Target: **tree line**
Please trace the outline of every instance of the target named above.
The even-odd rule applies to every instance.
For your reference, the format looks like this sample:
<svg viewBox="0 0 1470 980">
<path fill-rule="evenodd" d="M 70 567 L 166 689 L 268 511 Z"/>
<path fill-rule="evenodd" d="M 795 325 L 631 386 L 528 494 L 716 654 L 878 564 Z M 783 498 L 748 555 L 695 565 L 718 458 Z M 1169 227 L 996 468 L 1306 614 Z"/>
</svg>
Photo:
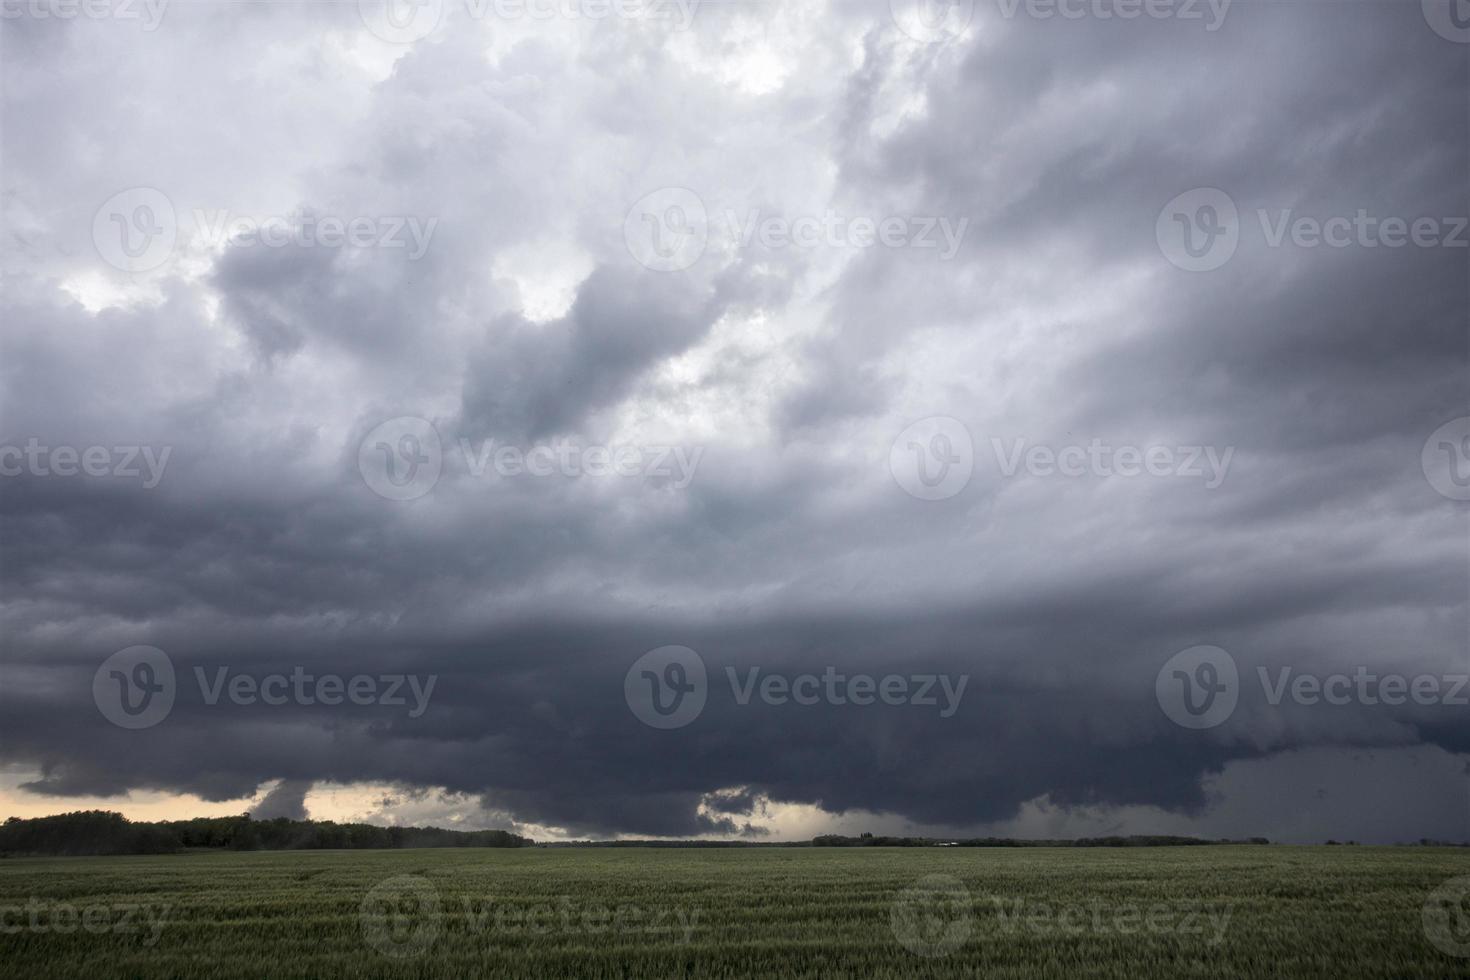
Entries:
<svg viewBox="0 0 1470 980">
<path fill-rule="evenodd" d="M 28 819 L 12 817 L 0 825 L 0 854 L 90 855 L 161 854 L 196 848 L 235 850 L 352 849 L 383 849 L 440 847 L 525 847 L 536 842 L 502 830 L 457 831 L 431 827 L 384 827 L 366 824 L 280 818 L 260 820 L 245 815 L 151 822 L 131 821 L 118 812 L 92 810 Z"/>
</svg>

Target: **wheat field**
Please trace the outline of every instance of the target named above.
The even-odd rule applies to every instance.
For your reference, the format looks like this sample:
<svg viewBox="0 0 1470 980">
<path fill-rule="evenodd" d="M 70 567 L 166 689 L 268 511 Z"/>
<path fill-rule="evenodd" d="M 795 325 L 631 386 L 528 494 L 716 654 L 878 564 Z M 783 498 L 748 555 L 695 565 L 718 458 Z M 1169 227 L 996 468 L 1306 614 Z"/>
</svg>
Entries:
<svg viewBox="0 0 1470 980">
<path fill-rule="evenodd" d="M 1470 977 L 1465 894 L 1453 880 L 1470 874 L 1470 850 L 1443 848 L 1234 846 L 1163 848 L 1059 848 L 465 849 L 208 853 L 100 858 L 22 858 L 0 860 L 0 969 L 5 976 L 30 978 L 339 977 L 631 978 L 780 976 L 797 978 L 1046 977 Z"/>
</svg>

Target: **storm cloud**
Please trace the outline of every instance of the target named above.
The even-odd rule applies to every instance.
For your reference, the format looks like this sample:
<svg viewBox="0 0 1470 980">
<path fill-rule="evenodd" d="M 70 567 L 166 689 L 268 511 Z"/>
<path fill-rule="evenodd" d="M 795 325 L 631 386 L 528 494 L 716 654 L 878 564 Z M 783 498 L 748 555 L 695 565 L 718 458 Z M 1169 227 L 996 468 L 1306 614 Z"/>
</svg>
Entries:
<svg viewBox="0 0 1470 980">
<path fill-rule="evenodd" d="M 1463 499 L 1470 411 L 1470 46 L 1420 3 L 1166 4 L 1173 16 L 1109 16 L 1127 3 L 852 3 L 697 4 L 689 23 L 664 15 L 509 17 L 446 1 L 423 36 L 393 35 L 372 4 L 167 4 L 160 19 L 40 16 L 28 6 L 1 25 L 6 222 L 0 392 L 0 761 L 26 774 L 17 794 L 57 801 L 151 789 L 221 802 L 268 793 L 257 813 L 300 816 L 314 784 L 396 786 L 376 819 L 460 817 L 569 835 L 787 836 L 779 811 L 815 807 L 826 826 L 1198 833 L 1470 839 L 1470 636 L 1470 504 Z M 1175 654 L 1204 644 L 1229 652 L 1239 701 L 1219 723 L 1187 728 L 1161 704 L 1160 671 Z M 98 709 L 103 660 L 139 644 L 163 650 L 173 671 L 173 706 L 157 724 L 130 728 Z M 677 728 L 646 723 L 627 694 L 647 651 L 687 646 L 705 667 L 702 711 Z M 953 709 L 873 694 L 889 678 L 967 678 Z M 794 698 L 796 677 L 871 677 L 870 696 Z M 1233 224 L 1233 252 L 1185 249 L 1168 234 Z M 1298 676 L 1350 678 L 1341 704 L 1291 688 Z M 1363 695 L 1357 675 L 1404 677 L 1408 696 Z M 1272 813 L 1296 787 L 1333 804 Z"/>
</svg>

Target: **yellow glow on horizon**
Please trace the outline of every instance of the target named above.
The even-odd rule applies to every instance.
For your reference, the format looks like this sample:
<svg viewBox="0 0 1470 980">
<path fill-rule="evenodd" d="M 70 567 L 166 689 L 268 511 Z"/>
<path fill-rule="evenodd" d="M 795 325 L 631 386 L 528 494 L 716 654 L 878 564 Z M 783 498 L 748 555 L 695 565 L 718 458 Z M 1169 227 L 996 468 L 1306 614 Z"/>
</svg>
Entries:
<svg viewBox="0 0 1470 980">
<path fill-rule="evenodd" d="M 147 821 L 184 819 L 205 816 L 227 816 L 247 812 L 259 799 L 260 795 L 218 802 L 207 801 L 195 795 L 143 790 L 134 790 L 120 796 L 56 796 L 36 794 L 20 788 L 21 784 L 35 780 L 40 774 L 36 772 L 5 768 L 0 770 L 0 818 L 18 817 L 31 818 L 83 810 L 107 810 L 121 813 L 130 820 Z"/>
</svg>

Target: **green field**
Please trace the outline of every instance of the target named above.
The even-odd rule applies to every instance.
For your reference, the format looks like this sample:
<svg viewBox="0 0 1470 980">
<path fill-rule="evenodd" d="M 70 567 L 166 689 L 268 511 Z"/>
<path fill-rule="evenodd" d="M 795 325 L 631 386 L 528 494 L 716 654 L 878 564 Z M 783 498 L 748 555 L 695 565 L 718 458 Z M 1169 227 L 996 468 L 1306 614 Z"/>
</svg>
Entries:
<svg viewBox="0 0 1470 980">
<path fill-rule="evenodd" d="M 0 975 L 25 978 L 196 977 L 344 978 L 369 976 L 550 978 L 555 977 L 1117 977 L 1470 977 L 1470 958 L 1439 949 L 1426 932 L 1425 902 L 1451 878 L 1470 875 L 1470 850 L 1426 848 L 1203 846 L 1141 849 L 804 848 L 707 850 L 609 849 L 471 849 L 198 853 L 153 857 L 5 859 L 0 865 Z M 1470 944 L 1466 899 L 1456 893 L 1452 905 L 1430 903 L 1444 942 Z"/>
</svg>

